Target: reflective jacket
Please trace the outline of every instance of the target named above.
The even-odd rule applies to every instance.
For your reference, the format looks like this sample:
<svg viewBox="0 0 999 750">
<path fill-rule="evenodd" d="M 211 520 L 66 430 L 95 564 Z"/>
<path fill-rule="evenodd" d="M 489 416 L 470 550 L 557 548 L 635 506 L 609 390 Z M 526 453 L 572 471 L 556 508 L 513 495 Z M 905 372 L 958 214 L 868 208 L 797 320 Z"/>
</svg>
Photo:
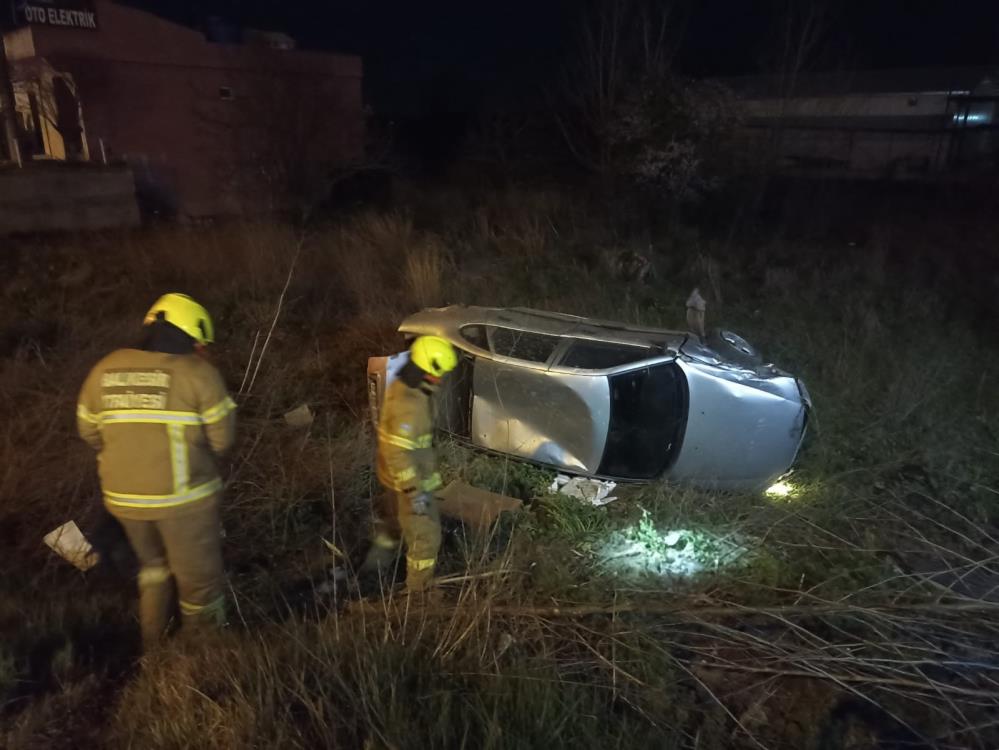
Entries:
<svg viewBox="0 0 999 750">
<path fill-rule="evenodd" d="M 108 355 L 94 367 L 84 382 L 77 405 L 78 432 L 98 453 L 99 474 L 106 505 L 113 514 L 126 518 L 154 520 L 184 512 L 192 504 L 218 495 L 223 485 L 214 459 L 232 447 L 235 431 L 235 406 L 217 369 L 198 354 L 174 354 L 123 348 Z"/>
<path fill-rule="evenodd" d="M 436 455 L 432 444 L 433 422 L 432 387 L 425 383 L 410 388 L 401 378 L 395 380 L 388 386 L 380 414 L 378 433 L 377 475 L 381 484 L 390 490 L 412 494 L 420 492 L 429 492 L 440 487 L 441 480 L 436 468 Z"/>
</svg>

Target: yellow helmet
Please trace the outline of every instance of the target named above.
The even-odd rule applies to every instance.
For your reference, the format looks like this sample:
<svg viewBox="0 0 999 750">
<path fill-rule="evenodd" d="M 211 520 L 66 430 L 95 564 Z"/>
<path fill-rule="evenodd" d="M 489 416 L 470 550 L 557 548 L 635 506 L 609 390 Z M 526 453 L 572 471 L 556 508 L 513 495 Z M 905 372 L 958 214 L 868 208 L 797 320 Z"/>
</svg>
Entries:
<svg viewBox="0 0 999 750">
<path fill-rule="evenodd" d="M 206 309 L 188 295 L 177 293 L 168 293 L 157 300 L 147 313 L 142 325 L 148 325 L 156 321 L 162 313 L 162 319 L 180 329 L 201 344 L 209 344 L 214 342 L 214 328 L 212 320 Z"/>
<path fill-rule="evenodd" d="M 454 369 L 458 363 L 458 356 L 454 347 L 446 340 L 437 336 L 425 335 L 415 339 L 410 349 L 412 362 L 423 371 L 435 377 L 440 377 Z"/>
</svg>

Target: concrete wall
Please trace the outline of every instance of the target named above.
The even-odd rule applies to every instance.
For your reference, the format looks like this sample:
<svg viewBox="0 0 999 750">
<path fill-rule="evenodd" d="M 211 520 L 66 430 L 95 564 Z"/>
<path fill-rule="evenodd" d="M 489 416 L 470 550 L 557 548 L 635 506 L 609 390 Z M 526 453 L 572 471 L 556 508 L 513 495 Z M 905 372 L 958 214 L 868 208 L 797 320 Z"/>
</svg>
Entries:
<svg viewBox="0 0 999 750">
<path fill-rule="evenodd" d="M 919 178 L 944 171 L 953 157 L 954 141 L 960 134 L 953 131 L 927 132 L 893 132 L 785 127 L 778 132 L 765 127 L 745 128 L 740 135 L 742 160 L 738 166 L 749 172 L 763 167 L 768 157 L 776 160 L 771 165 L 794 174 L 867 178 Z"/>
<path fill-rule="evenodd" d="M 902 94 L 866 94 L 817 97 L 798 97 L 787 100 L 776 98 L 750 99 L 744 100 L 742 108 L 747 117 L 913 117 L 942 115 L 946 113 L 949 97 L 946 93 Z"/>
<path fill-rule="evenodd" d="M 139 213 L 136 201 L 133 176 L 127 168 L 105 169 L 63 167 L 59 164 L 46 167 L 0 170 L 0 234 L 88 230 L 136 226 L 139 222 Z"/>
</svg>

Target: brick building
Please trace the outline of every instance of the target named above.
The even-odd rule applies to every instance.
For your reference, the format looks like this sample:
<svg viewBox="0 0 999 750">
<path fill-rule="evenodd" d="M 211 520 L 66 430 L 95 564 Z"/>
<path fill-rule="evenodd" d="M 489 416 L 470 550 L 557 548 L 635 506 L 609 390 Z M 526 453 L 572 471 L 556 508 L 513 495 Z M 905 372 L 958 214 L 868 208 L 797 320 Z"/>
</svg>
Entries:
<svg viewBox="0 0 999 750">
<path fill-rule="evenodd" d="M 125 163 L 131 166 L 140 198 L 152 211 L 194 217 L 278 208 L 283 200 L 313 190 L 331 170 L 363 157 L 362 64 L 357 56 L 295 50 L 293 40 L 281 34 L 244 30 L 238 43 L 221 44 L 208 41 L 202 33 L 109 0 L 93 0 L 81 11 L 36 12 L 23 17 L 21 27 L 3 34 L 13 88 L 21 150 L 27 164 L 41 160 Z M 35 6 L 59 4 L 58 0 L 37 0 Z"/>
</svg>

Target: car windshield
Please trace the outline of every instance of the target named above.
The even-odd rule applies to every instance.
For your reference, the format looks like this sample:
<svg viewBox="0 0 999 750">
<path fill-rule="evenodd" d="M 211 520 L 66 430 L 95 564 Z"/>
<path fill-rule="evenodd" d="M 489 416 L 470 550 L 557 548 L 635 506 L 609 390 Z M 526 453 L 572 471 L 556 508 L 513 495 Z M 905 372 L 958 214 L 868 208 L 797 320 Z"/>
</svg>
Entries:
<svg viewBox="0 0 999 750">
<path fill-rule="evenodd" d="M 675 363 L 664 363 L 607 377 L 610 387 L 610 416 L 607 440 L 598 474 L 629 479 L 649 479 L 659 476 L 673 461 L 677 455 L 687 415 L 686 378 Z"/>
</svg>

